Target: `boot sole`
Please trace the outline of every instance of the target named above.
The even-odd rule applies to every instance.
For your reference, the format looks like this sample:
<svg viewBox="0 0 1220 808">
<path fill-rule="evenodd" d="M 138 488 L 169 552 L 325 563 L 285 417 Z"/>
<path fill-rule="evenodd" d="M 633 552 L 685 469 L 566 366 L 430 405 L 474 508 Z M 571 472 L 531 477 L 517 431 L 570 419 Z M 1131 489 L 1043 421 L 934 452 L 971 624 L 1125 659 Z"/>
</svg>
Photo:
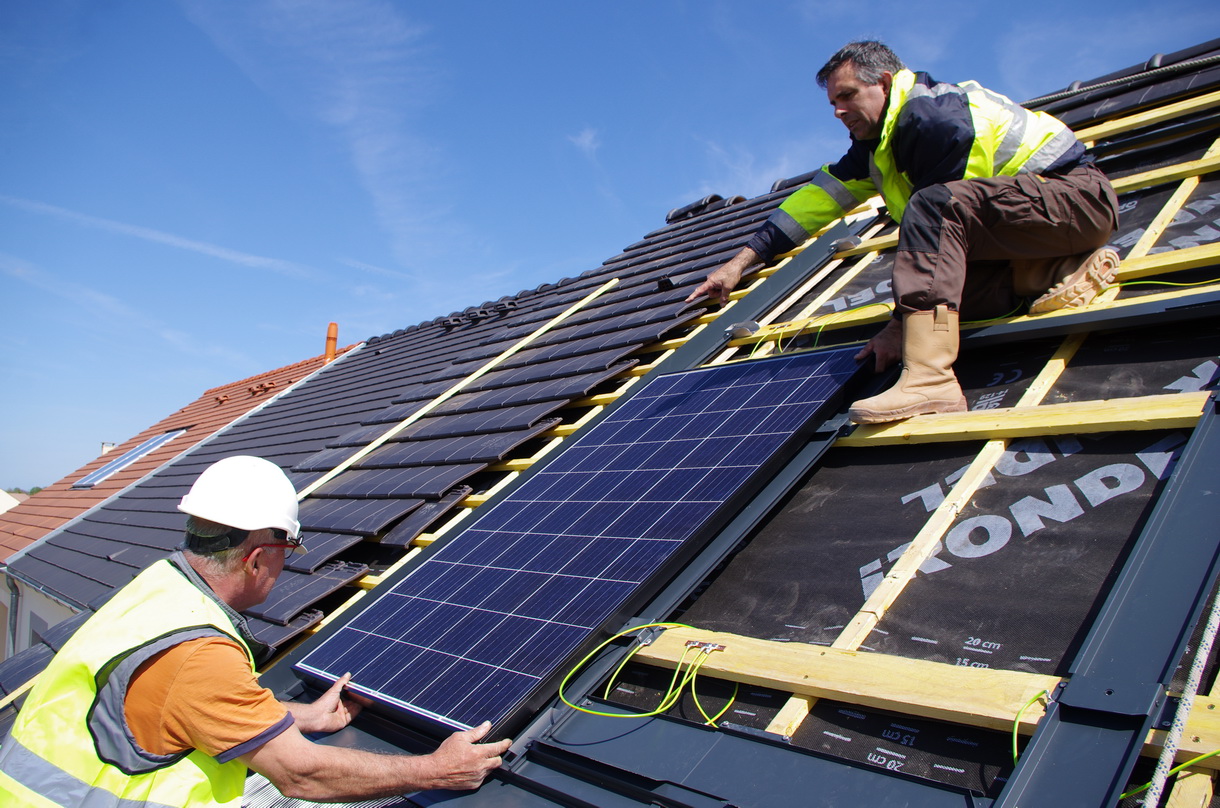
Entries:
<svg viewBox="0 0 1220 808">
<path fill-rule="evenodd" d="M 1088 305 L 1101 292 L 1108 288 L 1114 281 L 1119 263 L 1118 255 L 1112 249 L 1102 249 L 1095 252 L 1074 272 L 1031 304 L 1029 311 L 1030 315 L 1042 314 L 1067 308 L 1078 308 Z"/>
<path fill-rule="evenodd" d="M 929 414 L 963 412 L 967 411 L 967 403 L 964 395 L 959 401 L 937 400 L 922 402 L 898 409 L 889 411 L 880 411 L 852 408 L 848 412 L 848 417 L 853 423 L 862 424 L 885 423 L 902 420 L 922 414 Z"/>
</svg>

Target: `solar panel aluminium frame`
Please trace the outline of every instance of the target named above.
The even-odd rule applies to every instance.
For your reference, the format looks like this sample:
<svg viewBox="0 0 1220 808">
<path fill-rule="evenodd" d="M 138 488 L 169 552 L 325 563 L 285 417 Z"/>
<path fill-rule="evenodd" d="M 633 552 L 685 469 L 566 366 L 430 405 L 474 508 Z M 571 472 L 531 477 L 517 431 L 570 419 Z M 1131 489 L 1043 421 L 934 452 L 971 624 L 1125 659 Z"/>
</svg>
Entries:
<svg viewBox="0 0 1220 808">
<path fill-rule="evenodd" d="M 595 592 L 594 583 L 606 584 L 608 606 L 604 612 L 593 608 L 585 621 L 572 620 L 578 626 L 566 634 L 581 637 L 576 642 L 566 638 L 556 642 L 545 662 L 540 662 L 535 669 L 537 683 L 531 684 L 522 676 L 511 676 L 500 687 L 512 694 L 503 703 L 494 703 L 495 697 L 486 695 L 489 689 L 476 696 L 472 693 L 469 698 L 460 698 L 449 713 L 435 712 L 425 707 L 422 700 L 417 703 L 377 689 L 361 689 L 358 678 L 353 689 L 377 700 L 377 707 L 407 725 L 433 735 L 475 722 L 469 711 L 490 702 L 495 725 L 493 734 L 507 734 L 551 700 L 555 689 L 569 668 L 592 646 L 599 642 L 639 609 L 718 532 L 723 522 L 738 512 L 773 475 L 788 462 L 792 455 L 808 440 L 809 436 L 824 419 L 826 413 L 841 403 L 844 386 L 860 372 L 860 366 L 851 363 L 848 356 L 855 352 L 852 348 L 784 356 L 754 362 L 706 368 L 679 374 L 665 374 L 648 385 L 683 384 L 682 380 L 673 380 L 677 376 L 705 379 L 716 378 L 719 373 L 731 379 L 742 373 L 761 373 L 763 364 L 773 372 L 791 365 L 800 368 L 831 367 L 829 385 L 801 404 L 810 408 L 798 416 L 799 422 L 785 424 L 778 437 L 771 439 L 778 442 L 764 457 L 743 465 L 742 477 L 733 482 L 733 490 L 724 497 L 706 500 L 700 515 L 701 521 L 684 535 L 676 536 L 681 541 L 665 545 L 667 551 L 658 554 L 655 566 L 645 565 L 640 571 L 644 578 L 636 581 L 625 575 L 631 586 L 619 586 L 619 581 L 596 579 L 589 585 L 588 592 Z M 363 644 L 368 637 L 359 632 L 371 626 L 370 633 L 377 638 L 369 650 L 377 648 L 371 659 L 388 658 L 388 650 L 404 648 L 424 671 L 439 661 L 444 651 L 426 644 L 411 643 L 409 647 L 401 644 L 419 624 L 413 624 L 399 632 L 379 634 L 380 625 L 373 622 L 379 617 L 394 616 L 397 609 L 404 609 L 404 613 L 414 614 L 413 609 L 429 599 L 402 592 L 403 597 L 383 608 L 374 606 L 386 598 L 400 592 L 399 588 L 414 572 L 424 565 L 420 565 L 391 586 L 386 586 L 359 614 L 365 614 L 370 607 L 377 608 L 363 624 L 355 626 L 344 638 L 349 641 L 347 646 L 337 641 L 334 648 L 326 649 L 329 637 L 320 639 L 308 656 L 299 661 L 295 667 L 298 674 L 309 680 L 325 682 L 337 678 L 344 671 L 328 670 L 327 666 L 346 666 L 351 659 L 345 659 L 355 644 Z M 480 609 L 458 604 L 450 604 L 447 592 L 439 605 L 425 604 L 432 608 L 425 619 L 431 619 L 452 605 L 462 620 Z M 474 536 L 466 545 L 480 538 L 480 525 L 486 522 L 496 525 L 493 508 L 461 534 Z M 459 541 L 460 536 L 445 546 L 454 548 L 447 557 L 455 560 L 447 569 L 455 570 L 462 561 L 461 553 L 469 551 Z M 519 674 L 528 668 L 509 665 L 511 651 L 505 658 L 504 671 L 497 671 L 496 675 Z M 476 574 L 502 571 L 489 562 L 480 562 L 475 568 Z M 407 671 L 389 666 L 394 672 L 386 682 L 402 681 L 409 678 Z M 598 425 L 606 424 L 604 431 L 607 436 L 622 427 L 618 421 L 611 419 Z M 641 408 L 666 400 L 663 394 L 652 399 L 633 397 L 642 402 Z M 598 428 L 584 434 L 592 446 L 598 438 Z M 583 439 L 563 453 L 569 457 L 575 457 Z M 712 477 L 718 468 L 704 464 L 694 468 L 706 469 L 706 477 Z M 421 685 L 419 690 L 412 690 L 410 698 L 421 699 L 427 687 Z M 482 539 L 483 547 L 493 546 L 490 541 L 496 534 L 485 533 Z M 523 611 L 510 611 L 507 618 L 523 618 L 530 616 Z M 746 439 L 763 440 L 763 432 L 745 434 Z M 375 664 L 363 658 L 363 649 L 355 654 L 360 663 Z M 475 667 L 464 658 L 453 667 Z M 629 408 L 622 418 L 629 419 L 638 413 Z M 344 626 L 349 627 L 361 618 L 356 614 Z M 635 542 L 643 544 L 651 540 L 642 534 Z M 659 500 L 665 502 L 684 502 L 683 497 Z M 802 378 L 793 388 L 807 385 L 808 379 Z M 739 395 L 733 387 L 722 387 L 732 395 Z M 417 630 L 426 636 L 430 629 L 426 627 Z M 460 690 L 463 683 L 447 683 Z M 589 618 L 596 621 L 590 626 L 583 625 Z M 577 468 L 568 467 L 567 473 L 576 473 Z M 561 530 L 555 538 L 566 538 Z M 466 638 L 477 638 L 478 634 L 470 633 Z M 465 684 L 473 684 L 475 677 L 472 670 L 472 679 Z M 510 516 L 499 524 L 509 524 Z M 773 389 L 784 389 L 782 382 Z M 610 472 L 594 468 L 599 474 Z M 428 579 L 425 573 L 417 581 Z M 446 563 L 447 558 L 440 558 L 439 563 Z M 446 569 L 435 564 L 432 569 Z M 463 716 L 463 720 L 456 720 L 455 715 Z M 532 550 L 534 545 L 521 545 Z M 415 688 L 414 683 L 402 687 Z M 573 606 L 578 610 L 587 606 Z M 666 423 L 662 418 L 655 423 Z M 459 607 L 468 611 L 459 613 Z M 313 658 L 322 658 L 316 664 Z M 622 444 L 633 448 L 635 444 Z M 551 500 L 538 500 L 546 504 Z M 607 540 L 620 541 L 606 536 Z M 820 401 L 811 400 L 820 396 Z M 442 573 L 432 572 L 439 577 Z"/>
</svg>

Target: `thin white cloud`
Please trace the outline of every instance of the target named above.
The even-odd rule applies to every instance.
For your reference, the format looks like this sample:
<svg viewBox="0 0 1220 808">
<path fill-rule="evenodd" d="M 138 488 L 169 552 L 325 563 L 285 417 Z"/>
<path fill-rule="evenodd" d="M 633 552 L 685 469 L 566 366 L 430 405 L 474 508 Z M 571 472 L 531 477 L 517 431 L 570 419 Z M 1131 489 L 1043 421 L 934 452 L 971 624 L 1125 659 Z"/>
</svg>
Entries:
<svg viewBox="0 0 1220 808">
<path fill-rule="evenodd" d="M 373 274 L 398 280 L 413 282 L 419 280 L 415 275 L 344 257 L 335 258 L 339 263 L 354 269 Z"/>
<path fill-rule="evenodd" d="M 72 304 L 85 316 L 92 315 L 97 322 L 112 325 L 125 331 L 136 329 L 152 334 L 184 354 L 211 359 L 218 359 L 230 366 L 249 367 L 256 365 L 248 355 L 229 350 L 216 344 L 203 343 L 193 337 L 139 311 L 113 295 L 76 282 L 57 277 L 32 263 L 12 255 L 0 253 L 0 273 Z"/>
<path fill-rule="evenodd" d="M 455 241 L 473 245 L 479 237 L 452 221 L 452 203 L 443 201 L 449 167 L 443 148 L 422 136 L 420 122 L 429 104 L 443 93 L 444 78 L 433 68 L 426 28 L 412 23 L 405 15 L 404 6 L 382 0 L 306 0 L 290 3 L 261 0 L 223 4 L 200 0 L 180 0 L 190 20 L 269 97 L 292 114 L 302 115 L 331 129 L 348 152 L 358 181 L 366 192 L 379 225 L 387 235 L 393 255 L 405 267 L 421 266 L 444 255 Z"/>
<path fill-rule="evenodd" d="M 711 194 L 719 194 L 726 197 L 740 194 L 748 198 L 769 192 L 775 181 L 812 171 L 840 154 L 848 145 L 847 135 L 837 132 L 838 123 L 832 120 L 812 122 L 808 131 L 796 134 L 800 136 L 769 148 L 764 159 L 758 158 L 753 150 L 741 148 L 730 149 L 717 142 L 703 141 L 709 176 L 695 191 L 687 194 L 689 201 Z"/>
<path fill-rule="evenodd" d="M 600 130 L 591 126 L 586 126 L 575 135 L 569 135 L 565 137 L 589 163 L 592 186 L 599 197 L 614 209 L 623 210 L 624 204 L 616 190 L 610 174 L 599 159 L 598 153 L 602 145 Z"/>
<path fill-rule="evenodd" d="M 397 300 L 399 297 L 398 293 L 387 291 L 381 287 L 370 284 L 353 284 L 348 289 L 348 293 L 352 296 L 358 298 L 365 298 L 388 302 Z"/>
<path fill-rule="evenodd" d="M 568 140 L 576 146 L 584 155 L 590 159 L 595 159 L 597 152 L 601 145 L 598 129 L 590 127 L 586 127 L 577 135 L 568 136 Z"/>
<path fill-rule="evenodd" d="M 96 312 L 121 320 L 143 320 L 142 316 L 112 295 L 74 282 L 57 279 L 40 269 L 32 263 L 11 255 L 0 253 L 0 271 L 12 278 L 68 301 L 85 310 Z"/>
<path fill-rule="evenodd" d="M 128 236 L 204 255 L 224 261 L 251 268 L 271 271 L 296 280 L 310 279 L 317 277 L 317 270 L 285 260 L 250 254 L 168 233 L 154 229 L 81 213 L 46 203 L 4 195 L 0 195 L 0 203 L 29 212 L 51 216 L 77 224 L 115 234 Z"/>
</svg>

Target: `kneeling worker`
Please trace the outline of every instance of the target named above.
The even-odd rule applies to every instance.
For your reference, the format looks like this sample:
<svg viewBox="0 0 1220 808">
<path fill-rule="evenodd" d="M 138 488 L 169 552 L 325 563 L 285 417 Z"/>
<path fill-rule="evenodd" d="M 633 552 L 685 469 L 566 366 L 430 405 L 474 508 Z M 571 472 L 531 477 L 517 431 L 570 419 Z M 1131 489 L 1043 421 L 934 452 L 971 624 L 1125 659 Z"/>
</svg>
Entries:
<svg viewBox="0 0 1220 808">
<path fill-rule="evenodd" d="M 439 788 L 475 789 L 499 763 L 510 742 L 478 744 L 490 727 L 485 725 L 450 735 L 432 755 L 384 755 L 314 744 L 303 733 L 336 731 L 346 726 L 361 708 L 342 694 L 346 676 L 310 705 L 282 704 L 256 682 L 255 659 L 265 647 L 251 636 L 239 612 L 264 601 L 283 568 L 286 553 L 298 547 L 297 496 L 290 481 L 276 465 L 259 457 L 237 456 L 218 461 L 201 474 L 178 507 L 188 514 L 186 548 L 144 570 L 118 592 L 68 640 L 42 673 L 0 748 L 0 804 L 7 806 L 240 806 L 248 767 L 266 776 L 284 795 L 316 801 L 353 801 Z"/>
<path fill-rule="evenodd" d="M 966 402 L 952 367 L 959 351 L 958 318 L 981 319 L 1001 316 L 1032 296 L 1031 315 L 1088 303 L 1114 279 L 1119 257 L 1104 246 L 1117 225 L 1117 198 L 1111 185 L 1070 129 L 1048 114 L 1030 111 L 972 82 L 951 85 L 908 70 L 888 46 L 867 40 L 846 45 L 821 68 L 816 79 L 853 139 L 847 154 L 788 197 L 738 254 L 710 274 L 687 301 L 708 293 L 724 303 L 748 266 L 794 248 L 826 224 L 879 192 L 900 229 L 892 274 L 894 317 L 861 351 L 856 359 L 873 359 L 878 373 L 902 359 L 903 373 L 892 389 L 854 404 L 848 414 L 857 423 L 889 422 L 919 414 L 966 410 Z"/>
</svg>

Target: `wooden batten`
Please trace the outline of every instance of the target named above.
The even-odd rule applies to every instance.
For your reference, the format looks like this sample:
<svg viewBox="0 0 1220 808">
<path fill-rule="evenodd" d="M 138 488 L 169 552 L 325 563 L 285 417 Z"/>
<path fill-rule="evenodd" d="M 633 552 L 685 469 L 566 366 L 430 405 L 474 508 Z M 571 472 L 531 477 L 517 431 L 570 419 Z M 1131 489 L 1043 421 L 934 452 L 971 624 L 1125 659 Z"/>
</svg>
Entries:
<svg viewBox="0 0 1220 808">
<path fill-rule="evenodd" d="M 1092 142 L 1199 112 L 1203 112 L 1220 105 L 1220 91 L 1214 91 L 1197 97 L 1147 110 L 1136 114 L 1079 130 L 1075 133 L 1081 141 Z"/>
<path fill-rule="evenodd" d="M 724 646 L 724 651 L 712 651 L 699 669 L 701 674 L 818 698 L 832 698 L 864 706 L 994 729 L 1011 729 L 1014 718 L 1023 705 L 1043 690 L 1053 691 L 1060 681 L 1059 677 L 1008 671 L 979 669 L 871 653 L 828 648 L 802 643 L 785 643 L 689 628 L 671 628 L 637 653 L 633 659 L 672 669 L 687 651 L 687 641 L 708 642 Z M 1043 713 L 1041 706 L 1032 704 L 1022 716 L 1022 728 L 1030 733 Z"/>
<path fill-rule="evenodd" d="M 687 642 L 710 643 L 724 648 L 710 652 L 699 668 L 701 674 L 735 682 L 791 692 L 807 703 L 823 697 L 867 707 L 1001 731 L 1011 731 L 1015 723 L 1019 734 L 1030 735 L 1045 712 L 1045 700 L 1036 698 L 1044 691 L 1052 694 L 1063 680 L 1055 676 L 994 669 L 984 669 L 796 643 L 787 643 L 690 628 L 670 628 L 634 655 L 636 661 L 671 669 L 684 659 L 691 661 Z M 1220 747 L 1220 711 L 1214 698 L 1198 698 L 1191 713 L 1177 759 L 1182 761 Z M 1150 732 L 1142 754 L 1155 757 L 1164 741 L 1164 731 Z M 1199 769 L 1220 770 L 1220 755 L 1199 762 Z"/>
<path fill-rule="evenodd" d="M 835 446 L 852 447 L 929 443 L 975 439 L 1016 438 L 1037 435 L 1098 433 L 1118 430 L 1135 431 L 1194 427 L 1210 393 L 1198 392 L 1091 401 L 919 416 L 904 421 L 857 427 L 854 432 L 838 440 Z"/>
</svg>

